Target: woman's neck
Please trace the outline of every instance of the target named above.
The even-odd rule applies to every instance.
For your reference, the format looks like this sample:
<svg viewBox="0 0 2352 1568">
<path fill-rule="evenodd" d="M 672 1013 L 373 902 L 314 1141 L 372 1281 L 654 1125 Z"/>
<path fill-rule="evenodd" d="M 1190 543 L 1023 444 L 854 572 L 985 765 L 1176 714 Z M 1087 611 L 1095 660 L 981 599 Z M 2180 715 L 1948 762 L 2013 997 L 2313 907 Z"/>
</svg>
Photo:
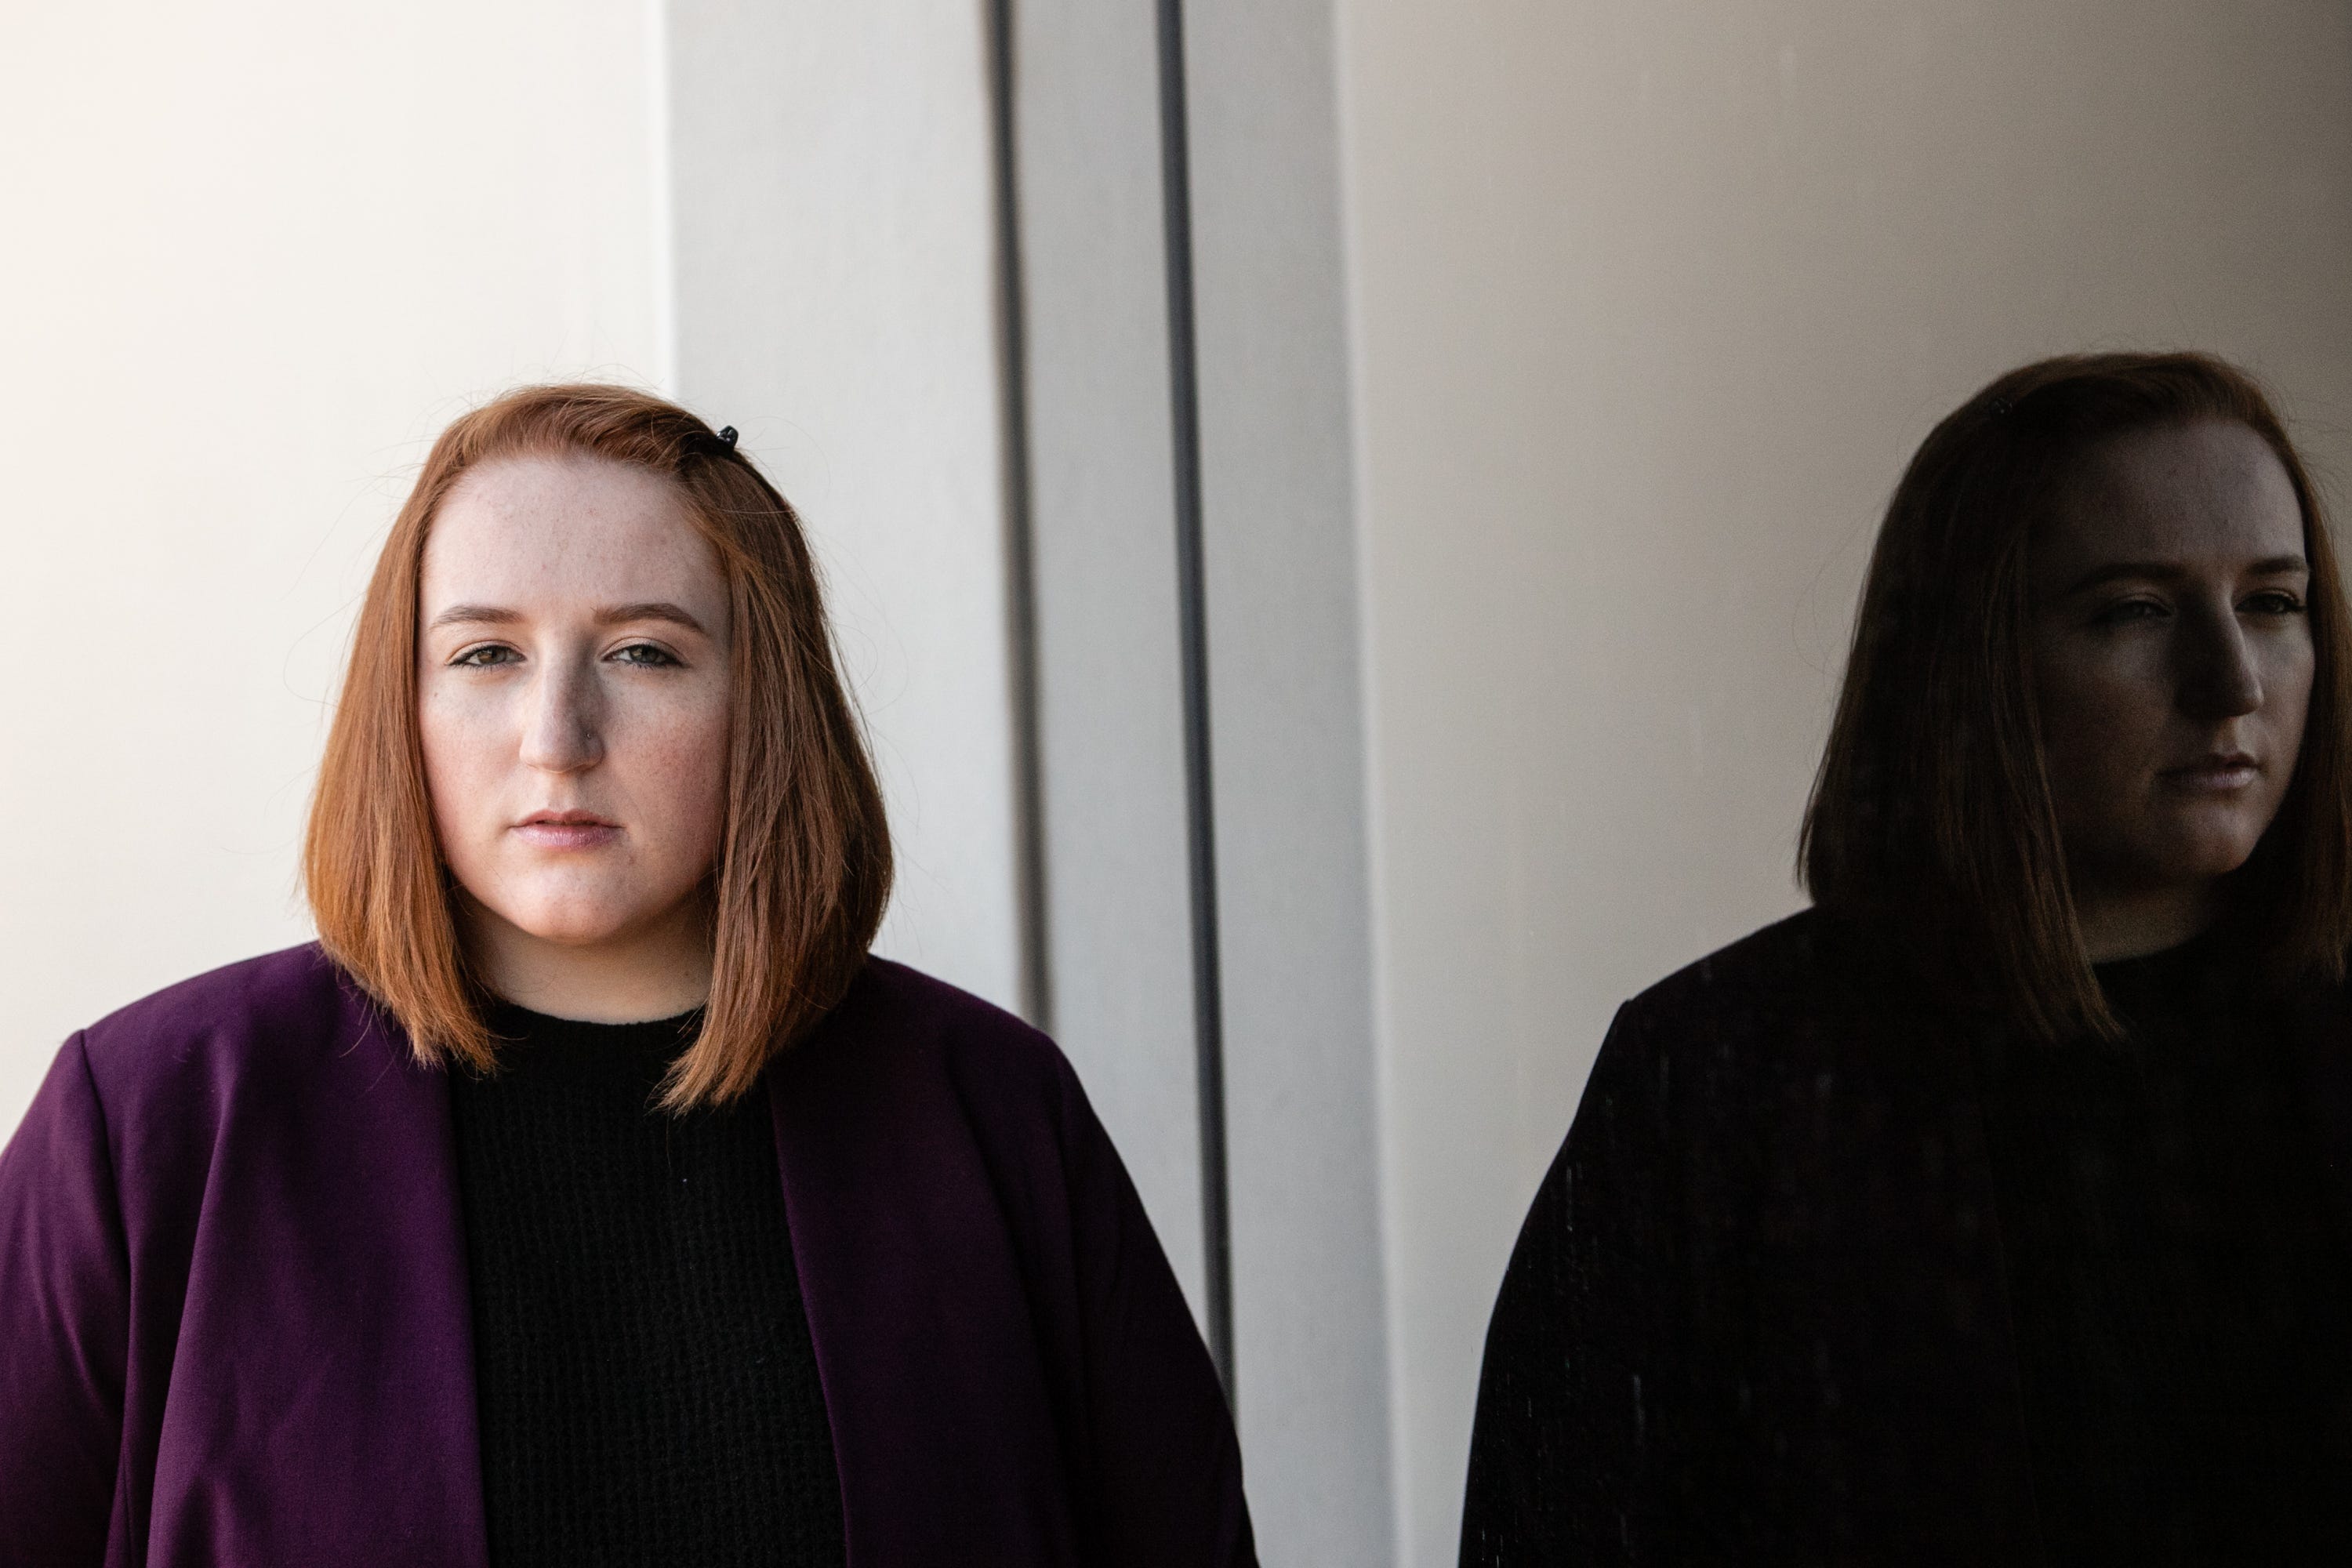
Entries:
<svg viewBox="0 0 2352 1568">
<path fill-rule="evenodd" d="M 468 952 L 479 979 L 497 995 L 530 1010 L 561 1018 L 596 1023 L 629 1023 L 673 1017 L 708 1002 L 714 958 L 707 913 L 689 904 L 651 928 L 594 944 L 569 944 L 537 937 L 467 898 L 464 920 Z"/>
<path fill-rule="evenodd" d="M 2181 945 L 2210 929 L 2221 911 L 2219 883 L 2136 890 L 2079 889 L 2075 900 L 2077 922 L 2091 963 L 2103 963 L 2144 956 Z"/>
</svg>

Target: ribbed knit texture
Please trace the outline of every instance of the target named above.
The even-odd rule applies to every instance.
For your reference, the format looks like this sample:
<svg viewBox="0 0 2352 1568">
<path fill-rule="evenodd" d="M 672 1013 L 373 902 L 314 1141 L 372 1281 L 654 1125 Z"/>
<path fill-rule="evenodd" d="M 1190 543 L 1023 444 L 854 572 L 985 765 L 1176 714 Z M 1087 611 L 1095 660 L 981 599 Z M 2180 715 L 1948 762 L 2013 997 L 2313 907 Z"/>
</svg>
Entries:
<svg viewBox="0 0 2352 1568">
<path fill-rule="evenodd" d="M 698 1025 L 698 1015 L 652 1024 L 599 1026 L 500 1007 L 489 1022 L 509 1043 L 494 1077 L 454 1076 L 453 1100 L 468 1253 L 489 1562 L 497 1568 L 530 1564 L 842 1564 L 844 1550 L 837 1475 L 814 1355 L 793 1262 L 766 1098 L 756 1092 L 727 1109 L 672 1117 L 652 1104 L 662 1070 Z"/>
<path fill-rule="evenodd" d="M 2166 953 L 2101 966 L 2099 979 L 2130 1030 L 2125 1044 L 2015 1047 L 1988 1086 L 1987 1110 L 2039 1505 L 2054 1563 L 2352 1562 L 2352 1274 L 2317 1138 L 2279 1019 L 2247 994 L 2219 942 L 2210 937 Z"/>
</svg>

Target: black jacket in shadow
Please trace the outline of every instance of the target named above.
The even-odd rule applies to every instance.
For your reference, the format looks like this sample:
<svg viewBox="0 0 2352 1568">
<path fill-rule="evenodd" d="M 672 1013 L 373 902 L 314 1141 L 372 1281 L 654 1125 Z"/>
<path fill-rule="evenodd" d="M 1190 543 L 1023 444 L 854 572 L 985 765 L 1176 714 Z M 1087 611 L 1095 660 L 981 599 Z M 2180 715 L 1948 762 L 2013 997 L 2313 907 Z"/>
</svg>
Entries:
<svg viewBox="0 0 2352 1568">
<path fill-rule="evenodd" d="M 1527 1218 L 1490 1324 L 1470 1462 L 1462 1550 L 1464 1564 L 1734 1562 L 2027 1563 L 2050 1561 L 2039 1516 L 1979 1069 L 1996 1024 L 1939 1002 L 1853 924 L 1811 910 L 1768 928 L 1666 980 L 1622 1007 L 1603 1046 L 1569 1135 Z M 2336 1196 L 2351 1204 L 2352 1091 L 2340 995 L 2305 1010 L 2299 1057 L 2320 1116 Z"/>
</svg>

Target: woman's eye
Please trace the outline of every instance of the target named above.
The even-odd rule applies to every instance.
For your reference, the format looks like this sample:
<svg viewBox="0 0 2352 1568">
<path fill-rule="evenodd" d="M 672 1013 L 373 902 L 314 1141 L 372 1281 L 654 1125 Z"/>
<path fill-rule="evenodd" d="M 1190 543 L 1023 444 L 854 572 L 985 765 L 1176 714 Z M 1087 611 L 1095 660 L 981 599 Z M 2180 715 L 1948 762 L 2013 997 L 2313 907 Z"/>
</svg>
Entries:
<svg viewBox="0 0 2352 1568">
<path fill-rule="evenodd" d="M 2148 600 L 2128 600 L 2109 606 L 2098 615 L 2095 624 L 2102 626 L 2116 626 L 2158 617 L 2166 613 L 2162 605 Z"/>
<path fill-rule="evenodd" d="M 2304 613 L 2305 605 L 2295 595 L 2283 591 L 2270 591 L 2254 595 L 2242 605 L 2242 609 L 2249 613 L 2265 616 L 2293 616 Z"/>
<path fill-rule="evenodd" d="M 658 667 L 675 665 L 680 662 L 667 650 L 651 644 L 634 644 L 617 649 L 609 657 L 618 662 Z"/>
<path fill-rule="evenodd" d="M 499 645 L 484 645 L 463 652 L 450 661 L 454 667 L 485 668 L 509 662 L 514 658 L 514 650 Z"/>
</svg>

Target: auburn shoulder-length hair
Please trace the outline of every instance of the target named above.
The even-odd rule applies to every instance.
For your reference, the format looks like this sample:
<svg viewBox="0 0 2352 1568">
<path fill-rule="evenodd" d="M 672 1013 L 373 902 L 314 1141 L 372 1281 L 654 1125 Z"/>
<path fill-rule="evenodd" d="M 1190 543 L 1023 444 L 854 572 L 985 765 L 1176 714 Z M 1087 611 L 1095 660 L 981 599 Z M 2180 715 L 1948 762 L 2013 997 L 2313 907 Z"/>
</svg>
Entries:
<svg viewBox="0 0 2352 1568">
<path fill-rule="evenodd" d="M 652 471 L 675 484 L 688 519 L 714 552 L 727 584 L 732 629 L 731 707 L 721 848 L 709 879 L 716 963 L 700 1034 L 672 1067 L 663 1098 L 673 1110 L 727 1101 L 749 1089 L 765 1065 L 839 1002 L 864 962 L 888 897 L 893 864 L 881 795 L 835 659 L 814 563 L 794 510 L 744 456 L 682 407 L 619 385 L 573 384 L 520 388 L 458 418 L 439 437 L 391 530 L 365 595 L 307 827 L 305 886 L 323 947 L 404 1027 L 421 1061 L 490 1068 L 497 1054 L 480 1006 L 486 995 L 460 942 L 451 880 L 428 801 L 418 717 L 419 582 L 424 552 L 437 510 L 464 475 L 487 463 L 521 456 L 586 457 Z"/>
<path fill-rule="evenodd" d="M 1891 498 L 1867 573 L 1841 697 L 1800 838 L 1801 877 L 1819 905 L 1859 916 L 1899 940 L 1922 965 L 1985 1001 L 2030 1035 L 2051 1039 L 2117 1032 L 2078 927 L 2044 765 L 2031 667 L 2027 551 L 2090 450 L 2118 435 L 2204 420 L 2231 420 L 2256 432 L 2284 466 L 2302 513 L 2315 675 L 2300 759 L 2279 813 L 2247 865 L 2232 875 L 2230 920 L 2273 983 L 2342 978 L 2352 935 L 2352 692 L 2347 689 L 2348 621 L 2328 528 L 2308 471 L 2263 390 L 2248 374 L 2210 355 L 2188 353 L 2070 355 L 2030 364 L 1996 379 L 1932 430 Z"/>
</svg>

